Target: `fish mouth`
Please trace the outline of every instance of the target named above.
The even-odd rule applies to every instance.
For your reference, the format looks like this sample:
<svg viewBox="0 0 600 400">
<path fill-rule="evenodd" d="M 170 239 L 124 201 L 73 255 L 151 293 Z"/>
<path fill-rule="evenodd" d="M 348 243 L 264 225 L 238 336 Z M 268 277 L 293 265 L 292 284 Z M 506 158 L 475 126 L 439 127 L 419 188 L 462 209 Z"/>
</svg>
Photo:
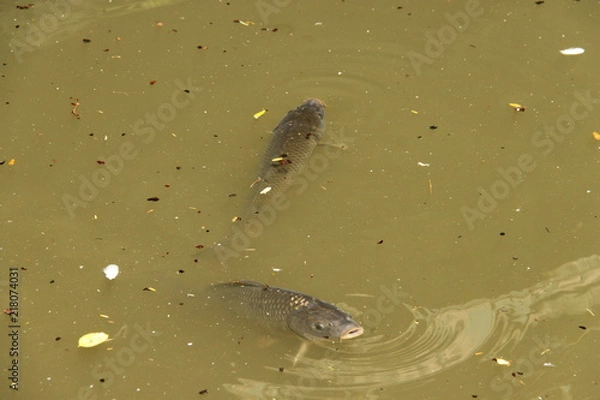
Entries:
<svg viewBox="0 0 600 400">
<path fill-rule="evenodd" d="M 350 329 L 346 331 L 342 334 L 340 338 L 343 340 L 347 339 L 351 339 L 360 336 L 364 333 L 364 328 L 358 326 Z"/>
</svg>

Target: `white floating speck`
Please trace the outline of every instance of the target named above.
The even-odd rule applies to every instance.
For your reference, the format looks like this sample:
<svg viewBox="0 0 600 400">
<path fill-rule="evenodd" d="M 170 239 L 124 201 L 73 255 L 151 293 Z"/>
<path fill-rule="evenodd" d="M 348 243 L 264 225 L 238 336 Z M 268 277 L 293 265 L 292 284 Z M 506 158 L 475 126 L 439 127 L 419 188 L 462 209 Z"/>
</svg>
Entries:
<svg viewBox="0 0 600 400">
<path fill-rule="evenodd" d="M 417 163 L 419 166 L 428 167 L 431 165 L 428 163 L 420 162 Z"/>
<path fill-rule="evenodd" d="M 279 268 L 278 268 L 273 268 L 271 269 L 275 272 L 279 272 L 283 270 Z"/>
<path fill-rule="evenodd" d="M 118 275 L 119 273 L 119 269 L 118 265 L 114 264 L 110 264 L 103 269 L 103 271 L 107 279 L 111 280 L 115 279 Z"/>
<path fill-rule="evenodd" d="M 261 192 L 260 190 L 260 194 L 265 194 L 269 192 L 270 190 L 271 192 L 272 187 L 268 187 L 264 188 Z"/>
<path fill-rule="evenodd" d="M 579 55 L 584 53 L 586 49 L 575 47 L 572 48 L 569 48 L 561 50 L 560 51 L 561 54 L 566 55 Z"/>
</svg>

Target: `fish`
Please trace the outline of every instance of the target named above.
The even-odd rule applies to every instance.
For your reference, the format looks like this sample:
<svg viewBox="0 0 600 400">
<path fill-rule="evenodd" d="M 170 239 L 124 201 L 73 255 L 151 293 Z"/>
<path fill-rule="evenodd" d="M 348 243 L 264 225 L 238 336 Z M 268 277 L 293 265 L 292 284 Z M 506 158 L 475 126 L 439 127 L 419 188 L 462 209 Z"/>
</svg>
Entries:
<svg viewBox="0 0 600 400">
<path fill-rule="evenodd" d="M 222 265 L 231 257 L 239 257 L 240 251 L 244 251 L 250 247 L 251 241 L 262 234 L 265 227 L 273 223 L 278 213 L 289 206 L 286 194 L 298 179 L 307 164 L 314 149 L 324 134 L 325 128 L 325 102 L 315 98 L 310 98 L 294 109 L 290 110 L 274 129 L 273 134 L 259 163 L 256 180 L 251 184 L 244 211 L 233 219 L 232 233 L 227 237 L 213 246 Z"/>
<path fill-rule="evenodd" d="M 349 314 L 334 305 L 309 295 L 281 288 L 273 287 L 252 281 L 237 281 L 215 284 L 212 287 L 230 310 L 240 316 L 244 316 L 271 331 L 292 332 L 307 341 L 337 341 L 355 338 L 363 334 L 364 330 Z"/>
<path fill-rule="evenodd" d="M 239 219 L 242 223 L 250 217 L 261 213 L 269 206 L 279 201 L 278 197 L 285 193 L 294 183 L 305 167 L 314 149 L 323 135 L 325 128 L 324 102 L 314 97 L 305 101 L 298 107 L 289 111 L 274 129 L 273 134 L 260 162 L 256 180 L 252 183 L 246 214 Z"/>
</svg>

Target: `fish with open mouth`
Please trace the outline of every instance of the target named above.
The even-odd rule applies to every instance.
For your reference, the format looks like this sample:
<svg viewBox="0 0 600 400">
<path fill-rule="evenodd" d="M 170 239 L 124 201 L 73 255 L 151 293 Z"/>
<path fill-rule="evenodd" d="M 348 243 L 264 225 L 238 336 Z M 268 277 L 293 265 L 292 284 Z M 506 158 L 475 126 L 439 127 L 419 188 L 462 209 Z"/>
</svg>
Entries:
<svg viewBox="0 0 600 400">
<path fill-rule="evenodd" d="M 311 341 L 326 340 L 336 341 L 356 338 L 364 333 L 364 329 L 347 313 L 334 305 L 309 295 L 281 288 L 273 287 L 252 281 L 232 281 L 234 282 L 216 284 L 212 286 L 217 296 L 222 298 L 230 310 L 238 314 L 258 323 L 269 330 L 293 332 L 305 340 Z"/>
</svg>

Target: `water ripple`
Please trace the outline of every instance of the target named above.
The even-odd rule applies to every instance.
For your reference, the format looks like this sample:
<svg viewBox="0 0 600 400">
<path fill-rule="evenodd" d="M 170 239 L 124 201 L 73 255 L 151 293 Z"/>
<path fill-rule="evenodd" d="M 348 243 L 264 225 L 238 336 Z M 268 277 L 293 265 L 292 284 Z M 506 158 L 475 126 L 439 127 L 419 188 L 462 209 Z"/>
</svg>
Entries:
<svg viewBox="0 0 600 400">
<path fill-rule="evenodd" d="M 240 378 L 238 382 L 224 385 L 228 391 L 241 397 L 254 399 L 271 398 L 300 398 L 304 399 L 339 398 L 377 398 L 383 387 L 388 388 L 403 385 L 424 385 L 435 375 L 458 365 L 468 359 L 489 362 L 491 358 L 505 350 L 515 347 L 526 338 L 527 333 L 541 321 L 558 318 L 562 316 L 584 314 L 586 310 L 600 302 L 600 256 L 591 256 L 564 265 L 552 271 L 547 279 L 527 289 L 512 292 L 494 299 L 477 299 L 462 305 L 449 307 L 435 311 L 405 306 L 413 315 L 414 321 L 407 329 L 396 337 L 376 336 L 361 338 L 339 344 L 334 348 L 330 346 L 314 348 L 298 360 L 292 355 L 287 356 L 291 367 L 287 368 L 279 382 L 262 382 L 247 378 Z M 485 355 L 477 359 L 476 353 Z"/>
</svg>

